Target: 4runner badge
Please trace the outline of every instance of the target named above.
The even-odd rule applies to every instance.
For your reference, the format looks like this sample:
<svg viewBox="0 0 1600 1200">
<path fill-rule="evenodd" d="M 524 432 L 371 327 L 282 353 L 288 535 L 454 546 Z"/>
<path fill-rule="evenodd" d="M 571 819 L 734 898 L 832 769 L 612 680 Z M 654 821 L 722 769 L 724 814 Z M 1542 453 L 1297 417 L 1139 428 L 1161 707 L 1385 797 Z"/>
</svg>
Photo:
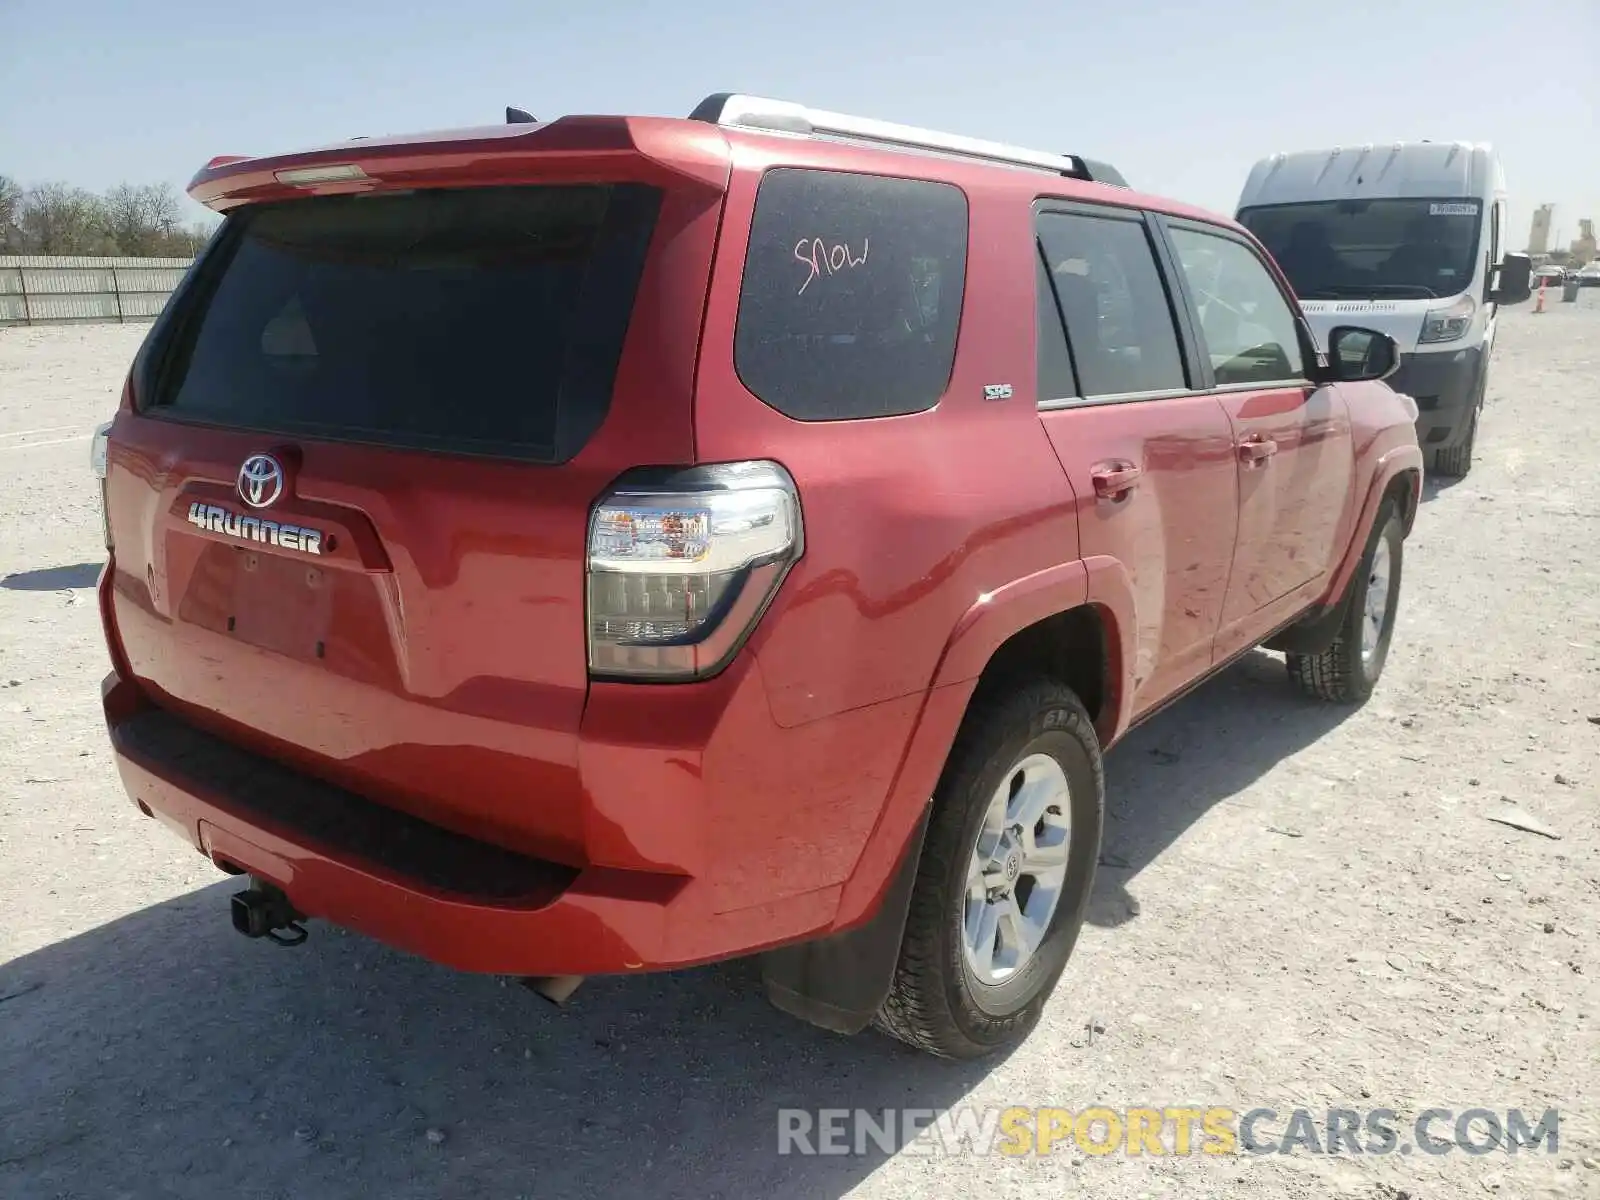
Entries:
<svg viewBox="0 0 1600 1200">
<path fill-rule="evenodd" d="M 318 530 L 237 513 L 216 505 L 196 501 L 189 505 L 187 520 L 201 530 L 251 542 L 260 543 L 313 555 L 322 555 L 324 534 Z"/>
</svg>

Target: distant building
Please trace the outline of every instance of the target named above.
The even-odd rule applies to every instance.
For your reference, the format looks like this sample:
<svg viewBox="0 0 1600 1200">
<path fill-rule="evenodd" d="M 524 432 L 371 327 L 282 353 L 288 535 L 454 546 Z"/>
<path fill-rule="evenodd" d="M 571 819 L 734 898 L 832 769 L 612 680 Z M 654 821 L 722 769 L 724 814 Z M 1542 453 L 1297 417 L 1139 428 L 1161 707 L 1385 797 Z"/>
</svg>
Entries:
<svg viewBox="0 0 1600 1200">
<path fill-rule="evenodd" d="M 1543 255 L 1549 253 L 1554 205 L 1544 204 L 1539 206 L 1533 215 L 1527 249 L 1530 256 Z"/>
<path fill-rule="evenodd" d="M 1594 261 L 1600 255 L 1600 247 L 1597 243 L 1593 219 L 1580 219 L 1578 223 L 1579 227 L 1579 236 L 1571 245 L 1572 259 L 1581 265 Z"/>
</svg>

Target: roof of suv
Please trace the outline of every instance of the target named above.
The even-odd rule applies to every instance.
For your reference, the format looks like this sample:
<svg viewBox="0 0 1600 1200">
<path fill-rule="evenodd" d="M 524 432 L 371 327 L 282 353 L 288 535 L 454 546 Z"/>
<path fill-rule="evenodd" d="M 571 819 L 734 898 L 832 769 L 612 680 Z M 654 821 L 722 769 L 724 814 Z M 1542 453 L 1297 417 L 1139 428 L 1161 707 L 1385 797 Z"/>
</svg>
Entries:
<svg viewBox="0 0 1600 1200">
<path fill-rule="evenodd" d="M 1132 190 L 1117 169 L 1102 160 L 1038 150 L 834 112 L 738 93 L 716 93 L 703 100 L 688 117 L 569 115 L 547 122 L 528 120 L 528 114 L 508 107 L 506 124 L 360 138 L 271 156 L 216 156 L 193 177 L 187 190 L 194 199 L 221 212 L 248 202 L 315 193 L 330 194 L 373 189 L 375 181 L 415 183 L 444 176 L 460 182 L 506 182 L 510 159 L 632 151 L 670 175 L 686 176 L 723 187 L 735 147 L 742 144 L 771 151 L 773 143 L 803 138 L 838 148 L 841 159 L 900 173 L 908 154 L 945 163 L 939 175 L 956 183 L 981 177 L 988 186 L 1011 179 L 1019 190 L 1038 194 L 1040 174 L 1060 178 L 1059 194 L 1146 208 L 1239 228 L 1229 216 Z"/>
</svg>

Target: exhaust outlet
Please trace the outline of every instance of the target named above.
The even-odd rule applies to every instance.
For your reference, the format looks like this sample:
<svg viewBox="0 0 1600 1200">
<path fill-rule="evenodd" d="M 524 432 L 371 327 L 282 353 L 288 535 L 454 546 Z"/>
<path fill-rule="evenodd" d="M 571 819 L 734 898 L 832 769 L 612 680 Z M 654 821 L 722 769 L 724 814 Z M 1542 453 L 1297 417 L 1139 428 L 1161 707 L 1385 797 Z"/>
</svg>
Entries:
<svg viewBox="0 0 1600 1200">
<path fill-rule="evenodd" d="M 535 977 L 525 977 L 520 980 L 521 984 L 557 1006 L 563 1005 L 584 981 L 584 976 L 569 975 L 569 976 Z"/>
<path fill-rule="evenodd" d="M 273 885 L 253 878 L 251 887 L 232 896 L 230 900 L 230 913 L 234 929 L 244 936 L 254 939 L 265 937 L 280 945 L 296 946 L 307 940 L 308 932 L 300 923 L 304 918 L 293 909 L 286 894 Z"/>
</svg>

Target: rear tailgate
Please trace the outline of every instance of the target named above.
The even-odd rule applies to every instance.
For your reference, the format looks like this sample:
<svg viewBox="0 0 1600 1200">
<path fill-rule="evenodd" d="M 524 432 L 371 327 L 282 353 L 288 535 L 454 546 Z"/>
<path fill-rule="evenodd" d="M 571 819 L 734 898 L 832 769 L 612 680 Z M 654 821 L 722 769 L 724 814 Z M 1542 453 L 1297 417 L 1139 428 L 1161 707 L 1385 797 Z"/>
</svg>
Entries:
<svg viewBox="0 0 1600 1200">
<path fill-rule="evenodd" d="M 641 464 L 692 462 L 692 378 L 722 189 L 699 160 L 696 177 L 663 167 L 660 154 L 619 151 L 614 127 L 602 153 L 586 154 L 570 131 L 542 158 L 536 133 L 511 139 L 496 132 L 477 155 L 452 142 L 440 161 L 473 163 L 475 187 L 429 175 L 426 149 L 410 143 L 389 182 L 380 147 L 366 161 L 366 184 L 291 198 L 257 162 L 235 169 L 256 199 L 234 212 L 141 351 L 110 438 L 107 502 L 112 540 L 111 633 L 133 677 L 153 698 L 204 728 L 434 822 L 558 861 L 585 862 L 576 739 L 587 689 L 584 560 L 589 506 L 621 470 Z"/>
</svg>

